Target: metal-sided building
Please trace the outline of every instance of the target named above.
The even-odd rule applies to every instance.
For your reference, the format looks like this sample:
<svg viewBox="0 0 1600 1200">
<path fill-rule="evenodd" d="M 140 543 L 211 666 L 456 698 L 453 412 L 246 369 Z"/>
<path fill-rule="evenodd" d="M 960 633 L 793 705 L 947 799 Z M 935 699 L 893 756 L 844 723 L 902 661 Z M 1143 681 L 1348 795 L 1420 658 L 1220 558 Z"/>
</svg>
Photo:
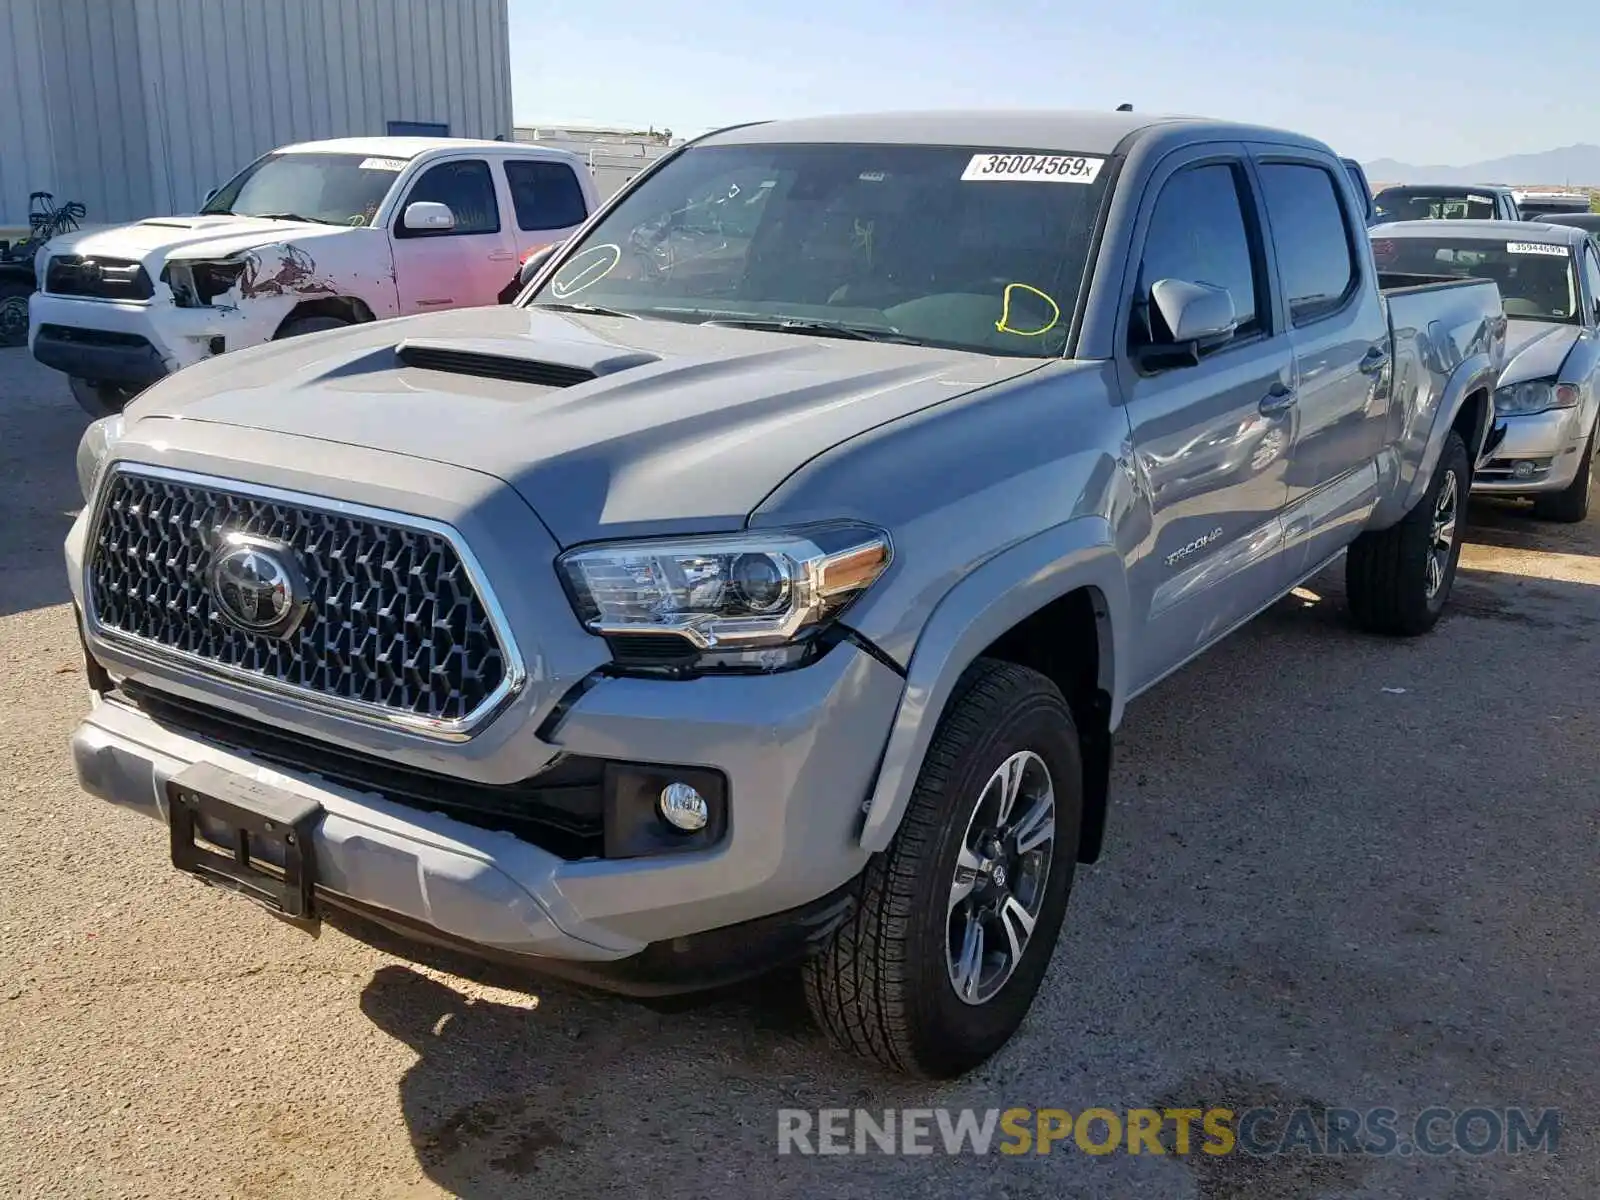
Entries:
<svg viewBox="0 0 1600 1200">
<path fill-rule="evenodd" d="M 0 0 L 0 227 L 26 226 L 29 193 L 42 190 L 86 205 L 85 225 L 195 210 L 207 193 L 262 153 L 285 143 L 332 137 L 391 133 L 510 138 L 512 128 L 507 0 Z"/>
</svg>

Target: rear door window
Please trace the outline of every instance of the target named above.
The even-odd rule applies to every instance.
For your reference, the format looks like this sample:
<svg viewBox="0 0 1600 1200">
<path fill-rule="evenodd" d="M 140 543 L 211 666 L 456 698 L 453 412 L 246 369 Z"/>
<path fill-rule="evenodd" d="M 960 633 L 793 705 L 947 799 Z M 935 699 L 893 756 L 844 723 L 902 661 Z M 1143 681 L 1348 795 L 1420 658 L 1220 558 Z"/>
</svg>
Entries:
<svg viewBox="0 0 1600 1200">
<path fill-rule="evenodd" d="M 565 229 L 581 224 L 588 216 L 587 203 L 579 180 L 567 163 L 542 160 L 512 160 L 505 161 L 504 166 L 519 230 L 527 231 Z"/>
<path fill-rule="evenodd" d="M 1263 194 L 1292 322 L 1298 326 L 1328 315 L 1342 307 L 1358 279 L 1350 232 L 1333 174 L 1319 166 L 1295 163 L 1265 163 L 1260 166 Z"/>
</svg>

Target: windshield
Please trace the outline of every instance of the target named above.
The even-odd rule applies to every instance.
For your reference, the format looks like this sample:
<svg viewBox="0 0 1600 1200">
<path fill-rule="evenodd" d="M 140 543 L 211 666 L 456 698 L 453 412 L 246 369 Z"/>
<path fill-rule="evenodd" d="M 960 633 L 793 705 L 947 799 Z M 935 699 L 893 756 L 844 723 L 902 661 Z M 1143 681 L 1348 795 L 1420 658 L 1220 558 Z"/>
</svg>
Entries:
<svg viewBox="0 0 1600 1200">
<path fill-rule="evenodd" d="M 1381 271 L 1407 274 L 1432 275 L 1493 279 L 1501 292 L 1505 316 L 1575 324 L 1579 310 L 1577 284 L 1569 246 L 1549 243 L 1441 238 L 1375 238 L 1373 255 Z"/>
<path fill-rule="evenodd" d="M 358 226 L 371 224 L 382 201 L 405 166 L 407 160 L 358 154 L 291 153 L 268 155 L 247 167 L 214 195 L 201 210 L 205 214 L 228 213 L 250 216 L 294 217 L 322 223 Z"/>
<path fill-rule="evenodd" d="M 902 145 L 774 145 L 691 147 L 647 178 L 592 230 L 529 304 L 603 308 L 645 317 L 782 329 L 821 336 L 860 336 L 1016 356 L 1059 356 L 1084 278 L 1089 245 L 1106 187 L 1103 159 L 1093 157 Z"/>
<path fill-rule="evenodd" d="M 1458 191 L 1434 189 L 1391 188 L 1380 191 L 1373 199 L 1377 216 L 1384 222 L 1437 219 L 1497 219 L 1495 198 L 1491 193 L 1466 189 Z"/>
</svg>

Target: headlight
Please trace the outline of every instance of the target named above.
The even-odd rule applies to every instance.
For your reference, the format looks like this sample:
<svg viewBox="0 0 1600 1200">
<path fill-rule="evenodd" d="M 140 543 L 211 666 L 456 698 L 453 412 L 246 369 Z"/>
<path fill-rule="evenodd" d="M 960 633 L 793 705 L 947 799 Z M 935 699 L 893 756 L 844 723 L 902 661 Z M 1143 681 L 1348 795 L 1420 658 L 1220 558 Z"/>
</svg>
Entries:
<svg viewBox="0 0 1600 1200">
<path fill-rule="evenodd" d="M 608 637 L 621 659 L 716 670 L 774 670 L 802 662 L 810 639 L 881 576 L 893 557 L 888 534 L 872 527 L 843 523 L 802 529 L 609 544 L 570 551 L 558 561 L 580 620 L 590 632 Z"/>
<path fill-rule="evenodd" d="M 81 492 L 86 503 L 90 501 L 101 470 L 114 444 L 122 438 L 124 427 L 124 418 L 121 413 L 95 420 L 87 428 L 80 441 L 76 458 L 77 474 Z"/>
<path fill-rule="evenodd" d="M 1579 402 L 1580 388 L 1570 384 L 1557 384 L 1551 380 L 1534 380 L 1497 389 L 1494 398 L 1496 416 L 1530 415 L 1551 409 L 1575 407 Z"/>
<path fill-rule="evenodd" d="M 180 307 L 207 307 L 213 305 L 216 298 L 232 289 L 238 283 L 246 264 L 243 257 L 225 260 L 180 260 L 169 263 L 161 276 L 173 292 L 175 303 Z"/>
</svg>

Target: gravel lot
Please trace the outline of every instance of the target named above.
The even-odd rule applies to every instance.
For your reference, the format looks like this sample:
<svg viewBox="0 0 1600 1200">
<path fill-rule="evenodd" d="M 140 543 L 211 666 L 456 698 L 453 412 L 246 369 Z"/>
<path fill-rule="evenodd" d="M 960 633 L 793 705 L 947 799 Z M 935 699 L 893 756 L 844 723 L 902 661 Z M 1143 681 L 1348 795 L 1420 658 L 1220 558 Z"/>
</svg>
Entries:
<svg viewBox="0 0 1600 1200">
<path fill-rule="evenodd" d="M 8 786 L 0 796 L 0 1193 L 11 1195 L 649 1196 L 942 1197 L 1408 1198 L 1593 1197 L 1600 1194 L 1600 1007 L 1599 726 L 1593 707 L 1600 664 L 1600 522 L 1572 530 L 1538 526 L 1503 507 L 1479 506 L 1451 614 L 1430 638 L 1393 644 L 1351 631 L 1334 571 L 1132 706 L 1123 729 L 1107 857 L 1080 876 L 1055 964 L 1024 1034 L 980 1074 L 940 1088 L 898 1082 L 831 1051 L 809 1027 L 786 980 L 671 1011 L 541 986 L 528 994 L 407 964 L 331 930 L 314 940 L 171 871 L 159 827 L 78 794 L 63 746 L 86 701 L 58 547 L 78 502 L 71 456 L 83 422 L 61 379 L 16 351 L 0 351 L 0 761 Z M 776 1109 L 839 1106 L 1129 1106 L 1281 1105 L 1561 1108 L 1563 1134 L 1557 1155 L 1379 1159 L 1090 1157 L 1074 1150 L 1027 1158 L 777 1157 Z"/>
</svg>

